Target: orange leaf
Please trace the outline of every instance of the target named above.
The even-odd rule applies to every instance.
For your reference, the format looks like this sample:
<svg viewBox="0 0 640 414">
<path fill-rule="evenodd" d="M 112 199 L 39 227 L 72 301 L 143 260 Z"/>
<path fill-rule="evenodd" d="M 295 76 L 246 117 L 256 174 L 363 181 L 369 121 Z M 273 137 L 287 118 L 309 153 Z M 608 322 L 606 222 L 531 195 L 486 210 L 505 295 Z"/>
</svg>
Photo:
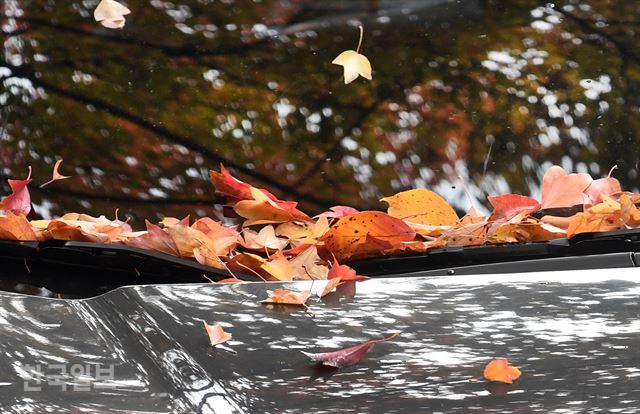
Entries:
<svg viewBox="0 0 640 414">
<path fill-rule="evenodd" d="M 252 230 L 246 229 L 243 231 L 244 241 L 243 246 L 248 249 L 257 250 L 264 252 L 266 250 L 270 251 L 281 250 L 289 243 L 287 239 L 283 239 L 276 237 L 275 231 L 273 225 L 263 227 L 258 233 Z"/>
<path fill-rule="evenodd" d="M 37 239 L 36 234 L 30 223 L 23 214 L 14 214 L 9 212 L 4 217 L 0 217 L 0 239 L 5 240 L 11 240 L 24 241 L 35 240 Z"/>
<path fill-rule="evenodd" d="M 213 326 L 203 322 L 206 330 L 209 337 L 210 342 L 212 346 L 215 346 L 226 342 L 232 338 L 231 334 L 224 331 L 221 325 L 217 324 Z"/>
<path fill-rule="evenodd" d="M 273 291 L 269 291 L 269 297 L 261 302 L 264 303 L 283 304 L 290 305 L 295 305 L 306 306 L 307 301 L 311 295 L 310 291 L 296 292 L 283 288 L 278 288 Z"/>
<path fill-rule="evenodd" d="M 231 277 L 230 278 L 226 278 L 218 281 L 215 283 L 236 283 L 243 282 L 243 280 L 237 278 Z"/>
<path fill-rule="evenodd" d="M 458 217 L 454 209 L 441 197 L 432 191 L 424 189 L 415 189 L 401 192 L 393 196 L 381 199 L 389 204 L 387 212 L 390 216 L 402 219 L 408 222 L 434 226 L 453 225 L 457 223 Z"/>
<path fill-rule="evenodd" d="M 484 370 L 483 374 L 486 379 L 490 381 L 496 381 L 511 384 L 521 376 L 521 372 L 518 368 L 514 367 L 508 365 L 507 359 L 498 358 L 500 359 L 495 359 L 488 363 Z"/>
<path fill-rule="evenodd" d="M 405 242 L 413 240 L 416 233 L 403 221 L 381 212 L 373 211 L 366 211 L 344 217 L 337 222 L 320 240 L 324 242 L 324 247 L 340 260 L 345 260 L 355 256 L 365 256 L 375 254 L 380 254 L 389 246 L 393 247 L 398 246 Z M 379 243 L 372 243 L 372 239 L 384 241 L 386 245 Z"/>
<path fill-rule="evenodd" d="M 487 228 L 490 223 L 484 222 L 475 222 L 475 223 L 460 225 L 444 232 L 441 238 L 447 241 L 447 244 L 453 246 L 473 246 L 485 243 L 487 236 Z"/>
<path fill-rule="evenodd" d="M 636 206 L 631 197 L 627 194 L 624 193 L 620 195 L 619 201 L 620 201 L 622 212 L 622 219 L 628 227 L 640 227 L 640 210 Z"/>
<path fill-rule="evenodd" d="M 282 252 L 278 250 L 278 252 L 272 255 L 269 260 L 261 264 L 260 267 L 265 272 L 272 278 L 282 281 L 289 281 L 293 279 L 293 269 L 291 265 Z"/>
<path fill-rule="evenodd" d="M 358 275 L 356 271 L 350 267 L 346 265 L 340 265 L 335 258 L 333 264 L 331 267 L 327 276 L 328 279 L 339 279 L 343 281 L 361 281 L 369 279 L 367 276 Z"/>
<path fill-rule="evenodd" d="M 52 179 L 45 183 L 40 186 L 40 188 L 42 188 L 55 181 L 70 178 L 70 176 L 65 176 L 60 174 L 58 170 L 59 170 L 59 167 L 63 160 L 61 159 L 57 160 L 54 166 L 53 170 Z"/>
</svg>

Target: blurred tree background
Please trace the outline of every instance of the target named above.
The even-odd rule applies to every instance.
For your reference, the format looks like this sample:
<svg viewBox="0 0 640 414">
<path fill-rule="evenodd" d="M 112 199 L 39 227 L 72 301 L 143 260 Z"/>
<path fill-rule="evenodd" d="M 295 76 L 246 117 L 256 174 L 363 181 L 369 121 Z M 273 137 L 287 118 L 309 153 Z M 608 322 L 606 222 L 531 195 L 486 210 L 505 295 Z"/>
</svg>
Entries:
<svg viewBox="0 0 640 414">
<path fill-rule="evenodd" d="M 64 158 L 61 173 L 75 176 L 40 190 L 34 184 L 32 195 L 37 212 L 45 218 L 71 211 L 112 215 L 116 208 L 139 228 L 143 217 L 215 215 L 213 189 L 207 173 L 223 162 L 237 177 L 274 192 L 279 198 L 301 201 L 301 208 L 313 214 L 337 204 L 380 209 L 379 198 L 410 187 L 431 187 L 462 211 L 471 206 L 462 188 L 467 187 L 475 203 L 484 204 L 487 195 L 511 192 L 538 195 L 541 175 L 553 163 L 600 178 L 615 164 L 624 189 L 637 190 L 640 147 L 640 47 L 635 39 L 640 23 L 640 1 L 582 0 L 548 3 L 529 0 L 254 0 L 129 0 L 126 4 L 132 11 L 123 30 L 106 30 L 91 17 L 99 0 L 4 0 L 0 8 L 3 50 L 0 59 L 0 178 L 24 178 L 31 164 L 37 184 L 48 180 L 56 158 Z M 365 27 L 363 52 L 374 66 L 373 82 L 360 79 L 344 86 L 341 67 L 330 64 L 335 55 L 357 46 L 359 23 Z"/>
</svg>

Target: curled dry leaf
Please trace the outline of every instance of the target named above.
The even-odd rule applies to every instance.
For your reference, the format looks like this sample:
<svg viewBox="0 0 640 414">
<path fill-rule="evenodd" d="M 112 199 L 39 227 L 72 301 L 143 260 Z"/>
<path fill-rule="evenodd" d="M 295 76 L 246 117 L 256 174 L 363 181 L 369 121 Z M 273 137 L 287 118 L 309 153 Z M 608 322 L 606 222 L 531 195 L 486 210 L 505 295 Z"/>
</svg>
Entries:
<svg viewBox="0 0 640 414">
<path fill-rule="evenodd" d="M 499 358 L 500 359 L 495 359 L 489 362 L 485 368 L 483 374 L 485 378 L 490 381 L 495 381 L 510 384 L 521 376 L 521 371 L 517 368 L 509 365 L 507 359 Z"/>
<path fill-rule="evenodd" d="M 70 176 L 65 176 L 60 174 L 59 172 L 59 168 L 63 160 L 59 159 L 60 160 L 57 160 L 54 166 L 52 175 L 52 179 L 48 181 L 41 185 L 40 184 L 40 188 L 42 188 L 56 181 L 70 178 Z"/>
<path fill-rule="evenodd" d="M 546 241 L 566 237 L 566 231 L 548 224 L 543 223 L 533 219 L 529 219 L 524 221 L 520 221 L 513 223 L 505 223 L 501 225 L 488 237 L 487 241 L 498 244 L 505 243 L 534 242 L 541 241 Z"/>
<path fill-rule="evenodd" d="M 380 343 L 388 341 L 398 336 L 401 333 L 394 333 L 388 337 L 376 340 L 372 340 L 350 347 L 337 351 L 322 353 L 310 353 L 302 351 L 303 355 L 304 354 L 313 360 L 327 366 L 338 368 L 344 367 L 358 363 L 371 346 Z"/>
<path fill-rule="evenodd" d="M 306 306 L 307 301 L 311 295 L 311 291 L 296 292 L 283 288 L 279 288 L 272 291 L 268 291 L 269 295 L 267 299 L 263 300 L 262 303 L 280 304 L 287 305 L 293 305 Z"/>
<path fill-rule="evenodd" d="M 14 214 L 10 212 L 4 216 L 0 216 L 0 239 L 5 240 L 28 241 L 37 240 L 36 234 L 30 223 L 23 214 Z"/>
<path fill-rule="evenodd" d="M 567 230 L 567 237 L 571 237 L 580 233 L 596 232 L 611 231 L 625 228 L 625 224 L 622 220 L 622 207 L 620 203 L 607 196 L 604 196 L 604 201 L 589 208 L 585 212 L 574 215 L 569 223 Z"/>
<path fill-rule="evenodd" d="M 29 167 L 28 177 L 23 180 L 17 180 L 9 179 L 8 182 L 13 193 L 6 197 L 0 202 L 2 209 L 13 212 L 28 215 L 31 210 L 31 198 L 27 186 L 32 181 L 31 177 L 32 169 Z"/>
<path fill-rule="evenodd" d="M 106 28 L 117 29 L 123 28 L 125 24 L 125 20 L 124 16 L 131 13 L 131 12 L 128 8 L 114 0 L 101 0 L 100 2 L 94 11 L 94 19 Z"/>
<path fill-rule="evenodd" d="M 405 222 L 381 212 L 373 211 L 365 211 L 348 216 L 339 220 L 320 240 L 324 242 L 324 248 L 333 254 L 338 260 L 346 260 L 353 257 L 364 257 L 368 255 L 381 255 L 383 251 L 414 239 L 415 233 Z"/>
<path fill-rule="evenodd" d="M 205 328 L 212 346 L 215 346 L 226 342 L 232 338 L 231 334 L 224 331 L 221 325 L 217 324 L 213 326 L 208 324 L 203 321 Z"/>
<path fill-rule="evenodd" d="M 454 209 L 442 198 L 432 191 L 425 189 L 414 189 L 398 193 L 393 196 L 380 199 L 389 204 L 387 212 L 389 215 L 403 220 L 408 222 L 432 226 L 450 226 L 455 225 L 458 221 L 458 217 Z"/>
<path fill-rule="evenodd" d="M 294 280 L 326 279 L 329 271 L 329 268 L 325 265 L 325 261 L 319 257 L 316 246 L 310 245 L 297 255 L 297 256 L 290 260 Z"/>
<path fill-rule="evenodd" d="M 124 243 L 130 245 L 141 248 L 156 251 L 175 256 L 180 256 L 180 253 L 176 244 L 169 234 L 164 230 L 150 222 L 146 219 L 145 224 L 146 224 L 147 232 L 135 237 L 128 237 L 124 239 Z"/>
</svg>

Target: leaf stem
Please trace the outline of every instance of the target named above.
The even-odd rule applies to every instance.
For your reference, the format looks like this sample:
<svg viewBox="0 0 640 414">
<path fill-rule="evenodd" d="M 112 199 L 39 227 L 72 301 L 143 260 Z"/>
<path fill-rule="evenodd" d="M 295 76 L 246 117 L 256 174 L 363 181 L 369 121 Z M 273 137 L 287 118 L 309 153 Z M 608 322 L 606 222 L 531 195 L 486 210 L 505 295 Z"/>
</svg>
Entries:
<svg viewBox="0 0 640 414">
<path fill-rule="evenodd" d="M 364 33 L 363 26 L 361 25 L 358 26 L 360 33 L 360 35 L 358 45 L 356 51 L 356 53 L 360 53 L 361 48 L 363 40 L 363 31 Z"/>
</svg>

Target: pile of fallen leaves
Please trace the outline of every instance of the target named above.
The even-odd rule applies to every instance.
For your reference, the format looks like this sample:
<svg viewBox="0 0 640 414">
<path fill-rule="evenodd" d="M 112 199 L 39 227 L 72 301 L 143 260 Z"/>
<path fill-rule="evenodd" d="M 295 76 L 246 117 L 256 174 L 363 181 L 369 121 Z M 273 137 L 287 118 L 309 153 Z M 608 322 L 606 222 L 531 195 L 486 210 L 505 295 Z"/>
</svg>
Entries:
<svg viewBox="0 0 640 414">
<path fill-rule="evenodd" d="M 32 182 L 31 172 L 25 180 L 9 180 L 13 193 L 0 201 L 4 214 L 0 216 L 0 239 L 23 241 L 44 241 L 52 239 L 124 244 L 197 261 L 202 264 L 227 271 L 232 279 L 237 274 L 253 274 L 264 280 L 288 280 L 333 279 L 333 287 L 344 281 L 360 280 L 365 278 L 341 262 L 373 257 L 425 253 L 434 248 L 446 246 L 473 246 L 493 244 L 543 242 L 558 238 L 571 237 L 579 233 L 608 231 L 640 227 L 640 194 L 623 192 L 618 181 L 611 176 L 595 180 L 587 173 L 569 174 L 561 167 L 553 166 L 543 176 L 541 201 L 522 195 L 511 194 L 487 197 L 494 210 L 487 216 L 482 216 L 473 208 L 460 218 L 449 204 L 434 192 L 426 189 L 407 190 L 383 199 L 388 205 L 388 211 L 358 211 L 350 207 L 336 206 L 313 218 L 297 209 L 297 202 L 280 200 L 267 190 L 254 187 L 235 178 L 222 165 L 219 171 L 211 171 L 210 176 L 217 194 L 222 197 L 239 224 L 228 226 L 207 216 L 191 222 L 189 217 L 179 219 L 168 217 L 156 224 L 147 221 L 145 231 L 133 231 L 128 222 L 73 213 L 51 220 L 27 220 L 32 204 L 27 186 Z M 67 178 L 58 172 L 59 161 L 54 168 L 53 179 L 44 185 Z"/>
</svg>

